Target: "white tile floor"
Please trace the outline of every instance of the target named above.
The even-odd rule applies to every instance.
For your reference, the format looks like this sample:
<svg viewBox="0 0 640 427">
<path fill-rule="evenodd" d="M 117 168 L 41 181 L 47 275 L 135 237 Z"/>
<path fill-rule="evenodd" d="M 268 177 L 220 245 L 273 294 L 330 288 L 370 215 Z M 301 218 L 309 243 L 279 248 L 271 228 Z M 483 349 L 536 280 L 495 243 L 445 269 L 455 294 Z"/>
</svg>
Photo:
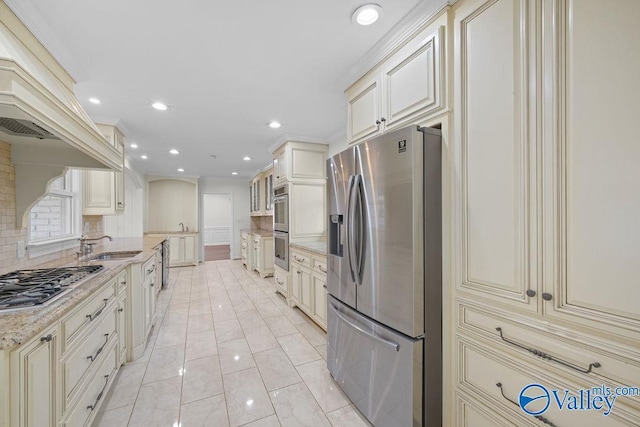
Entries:
<svg viewBox="0 0 640 427">
<path fill-rule="evenodd" d="M 213 427 L 236 426 L 328 426 L 353 427 L 369 425 L 336 385 L 326 368 L 326 334 L 297 309 L 289 308 L 282 297 L 276 293 L 271 278 L 261 279 L 255 272 L 250 273 L 237 261 L 211 261 L 198 266 L 171 269 L 171 285 L 159 295 L 156 322 L 146 352 L 141 358 L 123 366 L 95 421 L 94 426 L 153 426 L 181 427 L 202 426 Z"/>
</svg>

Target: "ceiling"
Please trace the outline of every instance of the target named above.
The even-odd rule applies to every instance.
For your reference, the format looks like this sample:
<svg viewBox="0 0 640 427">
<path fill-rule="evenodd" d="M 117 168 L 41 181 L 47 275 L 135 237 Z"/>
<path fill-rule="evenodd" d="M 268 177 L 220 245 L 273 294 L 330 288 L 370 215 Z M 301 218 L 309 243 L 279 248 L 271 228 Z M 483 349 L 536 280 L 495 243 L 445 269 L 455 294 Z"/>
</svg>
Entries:
<svg viewBox="0 0 640 427">
<path fill-rule="evenodd" d="M 138 1 L 122 0 L 98 1 L 74 0 L 4 0 L 7 4 L 76 80 L 75 94 L 94 122 L 115 124 L 126 134 L 127 144 L 137 143 L 138 149 L 127 148 L 129 160 L 137 170 L 146 174 L 198 176 L 232 178 L 232 172 L 238 172 L 237 179 L 247 179 L 272 161 L 267 148 L 286 137 L 319 142 L 345 138 L 347 113 L 344 87 L 366 53 L 387 34 L 411 18 L 410 11 L 428 0 L 377 0 L 384 10 L 383 19 L 368 27 L 357 26 L 351 23 L 351 14 L 365 0 L 327 0 L 318 2 L 295 0 L 260 1 L 236 0 Z M 157 100 L 170 106 L 167 111 L 156 111 L 149 106 Z M 272 120 L 281 121 L 282 128 L 272 130 L 266 124 Z M 89 103 L 90 97 L 100 98 L 100 106 Z M 168 154 L 174 148 L 181 152 L 177 155 Z"/>
</svg>

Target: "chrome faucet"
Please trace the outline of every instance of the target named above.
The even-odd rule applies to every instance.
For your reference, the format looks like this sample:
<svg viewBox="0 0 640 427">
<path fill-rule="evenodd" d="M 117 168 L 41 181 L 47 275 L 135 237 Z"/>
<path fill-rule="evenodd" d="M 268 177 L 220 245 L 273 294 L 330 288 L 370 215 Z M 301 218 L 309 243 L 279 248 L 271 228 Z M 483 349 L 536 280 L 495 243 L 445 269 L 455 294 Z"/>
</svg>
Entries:
<svg viewBox="0 0 640 427">
<path fill-rule="evenodd" d="M 179 224 L 181 227 L 181 232 L 185 232 L 184 224 L 183 223 L 179 223 Z"/>
<path fill-rule="evenodd" d="M 82 234 L 79 240 L 80 242 L 80 248 L 78 253 L 77 251 L 78 258 L 89 255 L 93 253 L 93 246 L 97 243 L 87 243 L 93 241 L 97 241 L 107 237 L 111 241 L 113 240 L 111 236 L 107 235 L 102 236 L 97 238 L 88 238 Z"/>
</svg>

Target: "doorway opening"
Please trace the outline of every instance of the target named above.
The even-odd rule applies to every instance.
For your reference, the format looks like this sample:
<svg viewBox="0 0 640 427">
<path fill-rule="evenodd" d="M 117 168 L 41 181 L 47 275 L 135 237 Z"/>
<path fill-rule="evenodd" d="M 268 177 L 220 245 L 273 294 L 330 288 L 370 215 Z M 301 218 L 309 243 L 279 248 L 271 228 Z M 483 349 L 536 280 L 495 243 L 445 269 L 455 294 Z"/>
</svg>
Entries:
<svg viewBox="0 0 640 427">
<path fill-rule="evenodd" d="M 211 194 L 203 194 L 203 231 L 204 261 L 226 260 L 230 259 L 231 250 L 232 222 L 232 197 L 230 193 L 215 193 Z"/>
</svg>

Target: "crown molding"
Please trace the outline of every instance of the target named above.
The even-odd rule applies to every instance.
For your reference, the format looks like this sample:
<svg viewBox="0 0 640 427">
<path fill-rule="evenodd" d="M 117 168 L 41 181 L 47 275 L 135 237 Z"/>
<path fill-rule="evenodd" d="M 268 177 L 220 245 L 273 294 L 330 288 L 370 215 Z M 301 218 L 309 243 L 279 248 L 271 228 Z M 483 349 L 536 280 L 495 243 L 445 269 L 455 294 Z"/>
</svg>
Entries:
<svg viewBox="0 0 640 427">
<path fill-rule="evenodd" d="M 268 148 L 269 153 L 273 154 L 280 146 L 287 142 L 300 142 L 318 144 L 328 144 L 327 138 L 320 138 L 301 135 L 291 134 L 286 133 L 276 139 Z"/>
<path fill-rule="evenodd" d="M 345 91 L 359 79 L 392 54 L 405 43 L 419 30 L 426 25 L 446 8 L 457 2 L 457 0 L 422 0 L 406 15 L 352 66 L 348 72 L 340 78 L 337 82 L 338 87 Z"/>
</svg>

